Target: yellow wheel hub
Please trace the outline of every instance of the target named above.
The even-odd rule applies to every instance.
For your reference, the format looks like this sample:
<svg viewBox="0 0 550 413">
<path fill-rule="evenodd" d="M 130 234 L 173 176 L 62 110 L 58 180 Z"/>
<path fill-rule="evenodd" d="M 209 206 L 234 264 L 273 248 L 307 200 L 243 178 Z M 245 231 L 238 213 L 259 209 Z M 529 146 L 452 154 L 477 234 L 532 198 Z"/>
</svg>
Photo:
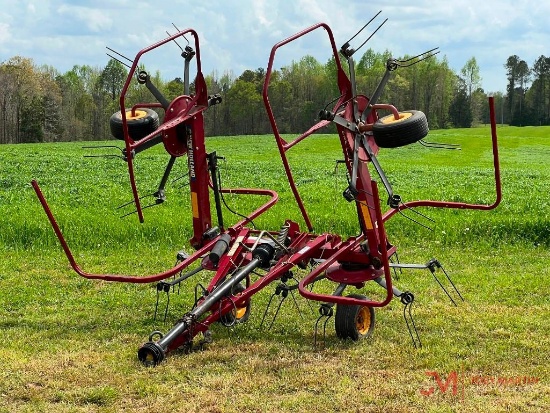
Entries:
<svg viewBox="0 0 550 413">
<path fill-rule="evenodd" d="M 142 110 L 137 110 L 134 112 L 135 114 L 133 117 L 131 109 L 130 111 L 126 111 L 126 119 L 128 120 L 132 120 L 141 119 L 147 116 L 147 112 Z"/>
<path fill-rule="evenodd" d="M 369 308 L 365 306 L 364 306 L 360 308 L 356 318 L 356 327 L 358 332 L 362 335 L 363 335 L 367 334 L 370 328 L 371 322 L 371 314 Z"/>
<path fill-rule="evenodd" d="M 399 113 L 399 119 L 395 119 L 395 116 L 392 114 L 379 119 L 380 122 L 384 124 L 389 124 L 399 122 L 404 120 L 410 118 L 413 114 L 409 112 L 405 112 L 403 113 Z"/>
<path fill-rule="evenodd" d="M 236 319 L 242 319 L 245 315 L 247 311 L 247 307 L 246 306 L 244 307 L 237 307 L 236 310 L 233 310 L 234 315 Z"/>
</svg>

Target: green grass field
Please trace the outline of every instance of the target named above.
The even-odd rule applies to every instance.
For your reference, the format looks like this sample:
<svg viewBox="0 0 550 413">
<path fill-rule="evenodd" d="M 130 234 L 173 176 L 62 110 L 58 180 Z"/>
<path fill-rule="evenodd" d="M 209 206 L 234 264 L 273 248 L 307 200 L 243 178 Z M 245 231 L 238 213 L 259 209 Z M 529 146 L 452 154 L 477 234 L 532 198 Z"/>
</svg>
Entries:
<svg viewBox="0 0 550 413">
<path fill-rule="evenodd" d="M 174 264 L 176 251 L 189 250 L 191 212 L 185 178 L 169 184 L 166 204 L 145 210 L 145 223 L 140 225 L 134 215 L 121 220 L 117 206 L 131 200 L 125 163 L 117 159 L 87 158 L 83 155 L 117 152 L 83 149 L 79 143 L 0 146 L 0 329 L 5 339 L 0 351 L 4 366 L 0 371 L 0 412 L 278 412 L 282 411 L 313 412 L 546 412 L 550 403 L 550 289 L 548 265 L 550 261 L 550 127 L 526 128 L 500 127 L 499 132 L 503 190 L 502 205 L 490 212 L 422 209 L 435 223 L 416 218 L 432 227 L 431 231 L 397 215 L 387 223 L 388 238 L 398 246 L 401 262 L 424 263 L 436 256 L 444 265 L 467 301 L 454 308 L 427 271 L 403 271 L 396 286 L 415 293 L 414 316 L 424 348 L 414 349 L 402 317 L 402 305 L 396 301 L 376 312 L 377 322 L 373 338 L 357 343 L 337 340 L 330 322 L 324 347 L 313 347 L 313 329 L 318 310 L 298 297 L 299 313 L 290 299 L 285 302 L 271 330 L 258 328 L 274 286 L 253 297 L 253 314 L 248 323 L 229 330 L 218 324 L 213 329 L 214 342 L 203 351 L 171 355 L 159 368 L 144 368 L 137 360 L 136 351 L 154 329 L 165 331 L 192 306 L 194 285 L 209 279 L 189 280 L 178 294 L 172 294 L 167 322 L 153 319 L 156 299 L 155 285 L 117 284 L 85 280 L 72 272 L 29 182 L 37 179 L 76 257 L 86 271 L 143 275 L 167 269 Z M 461 144 L 462 151 L 433 150 L 417 145 L 381 151 L 379 159 L 396 191 L 405 201 L 427 198 L 487 203 L 495 201 L 489 128 L 431 131 L 429 141 Z M 314 220 L 316 232 L 358 233 L 354 209 L 340 195 L 347 184 L 344 170 L 334 162 L 342 157 L 336 136 L 318 134 L 289 152 L 303 198 Z M 223 186 L 271 188 L 279 192 L 282 200 L 255 223 L 261 229 L 277 230 L 287 217 L 303 224 L 288 187 L 273 137 L 267 136 L 207 138 L 207 148 L 227 158 L 221 165 Z M 160 147 L 138 155 L 136 165 L 141 194 L 155 190 L 168 157 Z M 226 196 L 230 207 L 247 214 L 265 200 Z M 172 178 L 186 175 L 186 160 L 178 161 Z M 225 211 L 227 223 L 238 219 Z M 439 383 L 429 372 L 438 372 Z"/>
</svg>

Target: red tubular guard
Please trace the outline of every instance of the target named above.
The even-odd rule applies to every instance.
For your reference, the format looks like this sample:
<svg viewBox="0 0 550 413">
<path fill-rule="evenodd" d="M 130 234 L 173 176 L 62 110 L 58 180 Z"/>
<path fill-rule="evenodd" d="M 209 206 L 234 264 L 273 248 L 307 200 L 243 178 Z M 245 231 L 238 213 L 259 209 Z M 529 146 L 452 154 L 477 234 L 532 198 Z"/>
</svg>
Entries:
<svg viewBox="0 0 550 413">
<path fill-rule="evenodd" d="M 142 283 L 148 283 L 161 281 L 178 273 L 203 256 L 214 246 L 219 237 L 216 237 L 194 253 L 188 258 L 169 270 L 148 276 L 139 276 L 108 274 L 96 274 L 83 271 L 76 262 L 73 255 L 37 182 L 34 179 L 31 184 L 36 193 L 43 208 L 71 266 L 75 272 L 84 278 L 115 282 Z M 247 217 L 253 219 L 268 209 L 278 201 L 278 195 L 275 191 L 266 190 L 246 189 L 241 188 L 237 189 L 227 189 L 223 191 L 240 194 L 269 195 L 271 199 Z M 249 221 L 244 219 L 232 227 L 236 231 Z"/>
<path fill-rule="evenodd" d="M 403 208 L 426 207 L 432 207 L 458 209 L 491 210 L 497 207 L 500 203 L 502 199 L 502 194 L 500 168 L 496 127 L 496 121 L 493 97 L 489 97 L 489 101 L 491 128 L 492 145 L 494 172 L 496 200 L 490 205 L 443 201 L 421 200 L 407 202 L 403 204 Z M 397 213 L 400 209 L 392 209 L 383 214 L 383 221 L 387 220 Z"/>
</svg>

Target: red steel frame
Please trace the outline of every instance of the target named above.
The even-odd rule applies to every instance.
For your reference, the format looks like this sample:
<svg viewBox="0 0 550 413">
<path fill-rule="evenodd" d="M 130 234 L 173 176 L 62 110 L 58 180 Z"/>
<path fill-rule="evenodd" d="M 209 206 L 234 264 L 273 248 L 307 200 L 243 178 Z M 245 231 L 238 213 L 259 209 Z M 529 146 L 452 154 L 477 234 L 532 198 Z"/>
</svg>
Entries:
<svg viewBox="0 0 550 413">
<path fill-rule="evenodd" d="M 246 304 L 252 296 L 297 266 L 302 267 L 313 259 L 321 261 L 298 284 L 299 293 L 308 299 L 329 303 L 381 307 L 387 305 L 393 297 L 389 258 L 397 251 L 387 239 L 384 223 L 398 212 L 398 207 L 382 213 L 377 184 L 370 176 L 368 165 L 370 159 L 365 147 L 355 145 L 357 131 L 362 130 L 372 153 L 379 152 L 371 133 L 355 119 L 356 108 L 361 112 L 368 107 L 369 99 L 362 95 L 356 95 L 351 83 L 342 67 L 331 29 L 323 22 L 302 31 L 276 44 L 271 50 L 263 90 L 263 99 L 290 186 L 307 228 L 307 232 L 300 231 L 298 223 L 286 221 L 288 244 L 263 276 L 254 281 L 247 275 L 245 290 L 233 297 L 224 297 L 200 320 L 168 334 L 170 341 L 161 346 L 163 352 L 168 352 L 192 340 L 195 335 L 208 329 L 210 325 L 235 308 Z M 268 235 L 272 238 L 278 233 L 253 230 L 247 227 L 248 222 L 266 211 L 278 201 L 278 195 L 272 190 L 246 188 L 224 189 L 220 192 L 269 197 L 267 202 L 244 219 L 224 230 L 230 236 L 229 247 L 216 264 L 207 257 L 222 235 L 205 242 L 203 234 L 211 228 L 209 189 L 212 185 L 208 170 L 202 113 L 208 108 L 206 86 L 201 70 L 199 40 L 196 31 L 187 29 L 142 50 L 137 54 L 121 93 L 120 101 L 130 182 L 139 219 L 143 221 L 132 158 L 133 151 L 160 134 L 167 152 L 173 156 L 188 155 L 193 223 L 193 238 L 189 241 L 197 249 L 194 253 L 169 270 L 148 276 L 134 276 L 111 274 L 96 274 L 85 272 L 78 266 L 62 233 L 36 181 L 32 184 L 71 265 L 78 274 L 86 278 L 120 282 L 143 283 L 155 282 L 169 278 L 198 262 L 202 269 L 215 272 L 206 290 L 211 293 L 222 286 L 241 267 L 251 262 L 251 250 Z M 358 151 L 357 194 L 355 199 L 360 235 L 343 240 L 339 235 L 326 233 L 318 235 L 314 234 L 312 224 L 295 182 L 287 155 L 289 150 L 331 122 L 323 120 L 290 142 L 285 141 L 281 136 L 269 100 L 269 87 L 275 56 L 279 48 L 318 29 L 326 30 L 337 68 L 337 82 L 341 95 L 333 108 L 351 124 L 363 127 L 354 129 L 336 125 L 346 165 L 351 176 L 354 151 Z M 197 63 L 194 95 L 177 97 L 169 106 L 163 124 L 154 132 L 137 141 L 132 140 L 128 134 L 125 105 L 125 97 L 141 56 L 185 34 L 190 34 L 194 39 Z M 381 300 L 361 300 L 351 297 L 315 293 L 306 287 L 323 276 L 336 283 L 362 287 L 366 282 L 383 277 L 386 283 L 386 297 Z M 435 207 L 488 210 L 496 207 L 502 199 L 493 98 L 490 98 L 492 139 L 497 199 L 492 205 L 482 205 L 442 201 L 422 200 L 403 203 L 404 208 Z M 176 127 L 183 123 L 189 127 L 191 134 L 185 142 L 176 132 Z M 378 119 L 374 109 L 367 119 L 368 126 Z M 132 107 L 157 107 L 157 103 L 143 103 Z M 354 263 L 358 269 L 348 270 L 342 263 Z M 395 115 L 394 107 L 376 104 L 375 108 L 391 109 Z"/>
</svg>

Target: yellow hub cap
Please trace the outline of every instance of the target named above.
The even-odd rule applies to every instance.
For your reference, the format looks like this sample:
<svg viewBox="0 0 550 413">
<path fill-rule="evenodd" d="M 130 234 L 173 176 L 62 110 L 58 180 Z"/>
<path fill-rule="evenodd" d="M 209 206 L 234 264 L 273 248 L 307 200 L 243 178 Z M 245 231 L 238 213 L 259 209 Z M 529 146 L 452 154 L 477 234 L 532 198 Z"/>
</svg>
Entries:
<svg viewBox="0 0 550 413">
<path fill-rule="evenodd" d="M 245 316 L 247 309 L 246 305 L 245 307 L 239 307 L 235 310 L 233 310 L 234 315 L 236 318 L 237 319 L 241 319 Z"/>
<path fill-rule="evenodd" d="M 360 308 L 356 318 L 356 327 L 359 334 L 363 335 L 367 334 L 370 328 L 371 320 L 371 314 L 369 308 L 365 306 L 364 306 Z"/>
<path fill-rule="evenodd" d="M 126 111 L 126 119 L 129 120 L 141 119 L 147 116 L 147 112 L 142 110 L 136 110 L 134 116 L 132 116 L 132 111 Z"/>
<path fill-rule="evenodd" d="M 411 117 L 413 113 L 407 112 L 401 113 L 400 111 L 399 115 L 399 119 L 395 119 L 395 116 L 392 114 L 379 119 L 380 122 L 384 124 L 389 124 L 402 121 Z"/>
</svg>

